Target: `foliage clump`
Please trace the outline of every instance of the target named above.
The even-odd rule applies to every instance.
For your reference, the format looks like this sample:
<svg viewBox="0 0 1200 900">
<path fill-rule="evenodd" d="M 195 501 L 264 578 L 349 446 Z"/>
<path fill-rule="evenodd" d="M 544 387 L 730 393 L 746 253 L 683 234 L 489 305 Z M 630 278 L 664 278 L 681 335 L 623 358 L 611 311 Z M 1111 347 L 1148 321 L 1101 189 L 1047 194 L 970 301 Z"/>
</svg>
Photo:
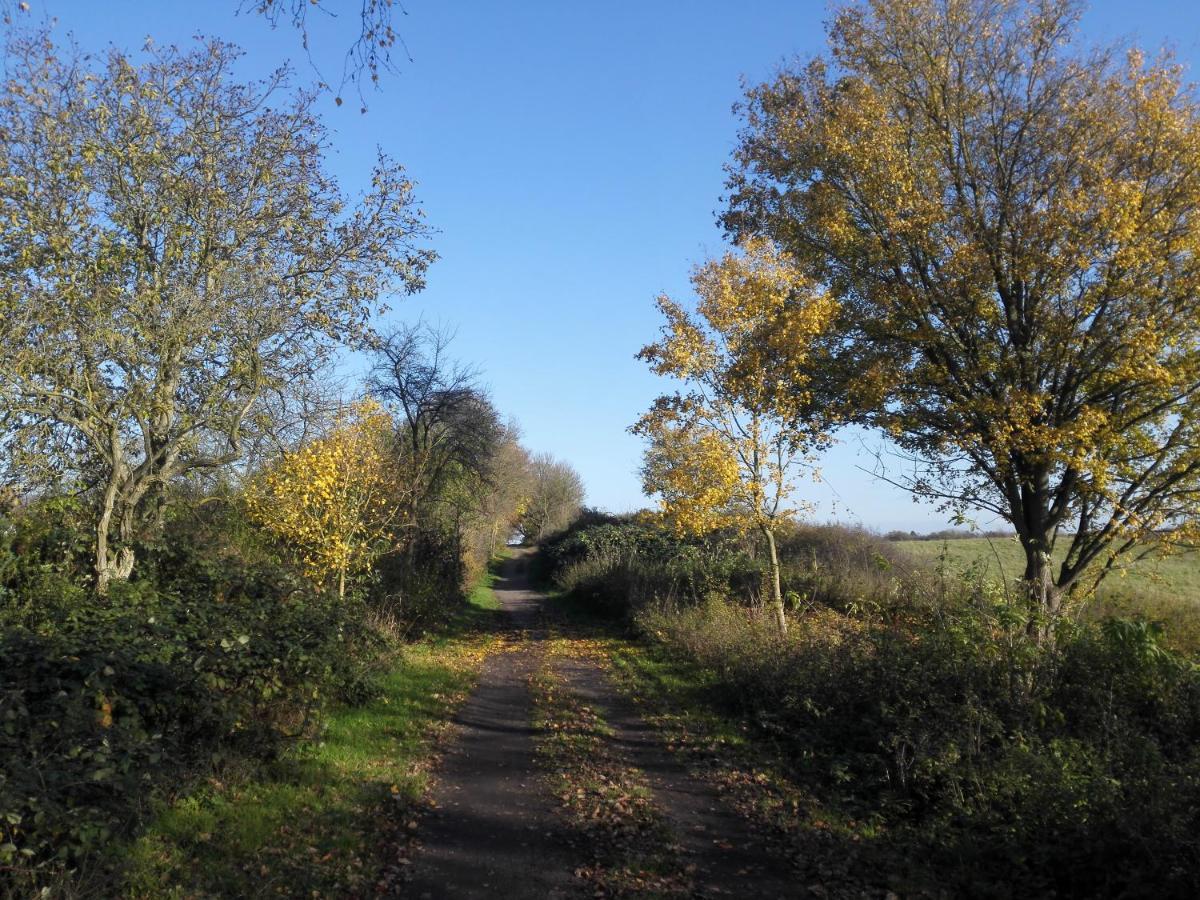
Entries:
<svg viewBox="0 0 1200 900">
<path fill-rule="evenodd" d="M 402 500 L 391 441 L 393 421 L 375 404 L 368 401 L 358 403 L 339 419 L 331 433 L 284 456 L 247 487 L 244 501 L 252 518 L 294 548 L 308 577 L 320 586 L 330 577 L 336 579 L 338 598 L 345 597 L 347 575 L 365 571 L 386 546 L 389 528 L 393 524 Z"/>
<path fill-rule="evenodd" d="M 642 638 L 684 666 L 693 682 L 704 685 L 700 704 L 740 720 L 759 741 L 783 756 L 789 776 L 830 815 L 859 824 L 854 851 L 859 865 L 890 874 L 890 886 L 901 893 L 929 890 L 976 896 L 1188 896 L 1200 870 L 1199 809 L 1200 669 L 1193 658 L 1166 649 L 1162 627 L 1138 618 L 1060 625 L 1053 643 L 1028 634 L 1024 602 L 977 575 L 934 571 L 906 559 L 886 541 L 842 528 L 799 527 L 781 540 L 781 569 L 793 608 L 791 629 L 781 638 L 755 587 L 764 570 L 735 540 L 685 539 L 636 521 L 591 520 L 546 550 L 547 575 L 588 604 L 629 614 Z"/>
<path fill-rule="evenodd" d="M 242 761 L 270 761 L 287 742 L 316 733 L 319 712 L 330 702 L 360 701 L 372 693 L 373 674 L 387 654 L 387 638 L 368 625 L 360 603 L 348 604 L 318 593 L 274 558 L 264 541 L 239 527 L 236 505 L 206 506 L 199 514 L 170 517 L 162 543 L 144 547 L 143 573 L 99 598 L 86 582 L 87 536 L 70 528 L 78 510 L 60 500 L 25 507 L 0 523 L 0 686 L 0 752 L 6 761 L 0 779 L 0 857 L 16 886 L 32 887 L 72 869 L 112 863 L 111 850 L 161 800 L 202 774 Z"/>
</svg>

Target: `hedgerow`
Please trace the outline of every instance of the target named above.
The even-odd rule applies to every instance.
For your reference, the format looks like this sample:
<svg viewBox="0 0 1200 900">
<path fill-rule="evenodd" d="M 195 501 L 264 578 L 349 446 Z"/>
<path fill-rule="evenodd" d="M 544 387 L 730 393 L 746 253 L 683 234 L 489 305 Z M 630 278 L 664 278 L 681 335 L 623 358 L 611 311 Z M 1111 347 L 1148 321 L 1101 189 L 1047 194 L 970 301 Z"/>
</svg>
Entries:
<svg viewBox="0 0 1200 900">
<path fill-rule="evenodd" d="M 71 527 L 71 505 L 58 502 L 30 508 L 0 524 L 0 759 L 0 889 L 18 896 L 80 867 L 105 869 L 118 839 L 135 829 L 156 801 L 186 789 L 191 782 L 229 765 L 273 759 L 288 742 L 313 733 L 321 709 L 329 702 L 362 700 L 374 692 L 373 676 L 388 647 L 388 638 L 369 625 L 365 602 L 354 597 L 344 602 L 317 593 L 233 523 L 237 512 L 231 507 L 171 522 L 159 546 L 146 549 L 151 561 L 134 581 L 112 585 L 106 597 L 95 596 L 74 564 L 73 546 L 86 540 Z"/>
<path fill-rule="evenodd" d="M 1161 627 L 1140 618 L 1063 623 L 1051 644 L 1030 637 L 1026 610 L 1012 605 L 1000 587 L 970 576 L 923 570 L 861 532 L 805 527 L 789 535 L 784 563 L 794 600 L 788 636 L 782 639 L 758 598 L 728 588 L 758 572 L 752 560 L 733 577 L 725 568 L 737 558 L 736 543 L 727 541 L 724 558 L 694 542 L 675 560 L 690 559 L 688 584 L 724 585 L 706 592 L 672 590 L 662 554 L 646 553 L 655 540 L 644 525 L 609 523 L 582 528 L 552 547 L 546 561 L 560 586 L 628 613 L 642 637 L 706 673 L 706 701 L 740 719 L 787 759 L 795 779 L 850 820 L 873 823 L 875 839 L 909 862 L 911 886 L 973 896 L 1190 896 L 1200 872 L 1200 673 L 1195 659 L 1165 649 Z"/>
</svg>

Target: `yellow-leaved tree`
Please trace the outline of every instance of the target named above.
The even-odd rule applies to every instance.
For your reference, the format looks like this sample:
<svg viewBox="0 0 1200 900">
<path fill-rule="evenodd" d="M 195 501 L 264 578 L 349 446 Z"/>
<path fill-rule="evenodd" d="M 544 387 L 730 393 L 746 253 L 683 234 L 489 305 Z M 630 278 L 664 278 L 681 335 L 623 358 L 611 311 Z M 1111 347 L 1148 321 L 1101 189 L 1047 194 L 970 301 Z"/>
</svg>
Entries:
<svg viewBox="0 0 1200 900">
<path fill-rule="evenodd" d="M 394 432 L 392 419 L 373 401 L 360 401 L 343 413 L 330 433 L 288 454 L 249 483 L 244 496 L 251 518 L 293 547 L 307 576 L 320 586 L 335 580 L 339 599 L 345 596 L 347 576 L 365 570 L 388 545 L 388 538 L 402 501 L 391 444 Z"/>
<path fill-rule="evenodd" d="M 787 632 L 776 543 L 777 526 L 799 510 L 792 497 L 793 478 L 799 468 L 811 464 L 811 453 L 825 438 L 805 425 L 795 409 L 804 399 L 797 389 L 805 380 L 803 355 L 794 351 L 816 339 L 836 312 L 836 303 L 766 241 L 753 240 L 735 252 L 696 268 L 691 279 L 699 299 L 695 315 L 664 295 L 656 301 L 666 320 L 660 340 L 644 348 L 639 355 L 658 374 L 683 381 L 683 389 L 660 397 L 631 430 L 649 440 L 642 475 L 645 492 L 659 498 L 662 514 L 678 533 L 700 534 L 726 528 L 758 533 L 765 542 L 771 571 L 772 601 L 780 633 Z M 772 348 L 786 342 L 787 355 L 777 354 Z"/>
<path fill-rule="evenodd" d="M 733 239 L 765 238 L 785 249 L 807 277 L 830 288 L 840 307 L 808 381 L 797 381 L 797 392 L 817 395 L 813 408 L 884 430 L 906 454 L 910 489 L 958 510 L 988 510 L 1010 522 L 1023 548 L 1031 632 L 1047 634 L 1069 595 L 1083 593 L 1121 559 L 1194 540 L 1200 518 L 1200 99 L 1172 60 L 1079 46 L 1077 0 L 866 0 L 847 4 L 830 21 L 830 57 L 786 70 L 748 94 L 723 223 Z M 801 341 L 794 356 L 811 363 L 812 349 Z"/>
</svg>

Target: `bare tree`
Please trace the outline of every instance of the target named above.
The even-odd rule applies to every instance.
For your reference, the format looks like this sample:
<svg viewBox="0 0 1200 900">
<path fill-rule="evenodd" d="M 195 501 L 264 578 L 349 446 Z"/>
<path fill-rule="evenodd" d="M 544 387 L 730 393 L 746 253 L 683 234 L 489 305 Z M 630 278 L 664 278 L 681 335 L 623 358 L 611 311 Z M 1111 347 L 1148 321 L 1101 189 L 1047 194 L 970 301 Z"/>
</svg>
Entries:
<svg viewBox="0 0 1200 900">
<path fill-rule="evenodd" d="M 538 543 L 567 528 L 577 517 L 582 509 L 585 493 L 581 477 L 568 463 L 557 460 L 550 454 L 539 454 L 531 460 L 529 493 L 520 521 L 520 530 L 528 543 Z"/>
<path fill-rule="evenodd" d="M 356 10 L 343 0 L 325 0 L 242 0 L 240 11 L 261 15 L 274 27 L 285 22 L 299 32 L 303 46 L 311 61 L 310 44 L 314 14 L 332 20 L 339 18 L 344 7 L 350 7 L 347 11 L 356 18 L 359 27 L 357 36 L 345 53 L 339 82 L 335 88 L 313 63 L 314 67 L 324 83 L 333 91 L 338 105 L 342 104 L 342 92 L 348 83 L 354 83 L 361 101 L 364 74 L 373 85 L 379 83 L 381 71 L 394 71 L 393 52 L 398 46 L 407 54 L 403 41 L 392 25 L 395 10 L 406 13 L 401 4 L 393 0 L 358 0 Z M 366 112 L 365 101 L 361 111 Z"/>
<path fill-rule="evenodd" d="M 449 487 L 452 481 L 464 479 L 487 482 L 492 458 L 505 432 L 498 415 L 479 382 L 478 371 L 451 358 L 448 349 L 454 335 L 449 331 L 420 323 L 398 329 L 381 341 L 368 382 L 368 391 L 390 411 L 397 426 L 397 451 L 402 459 L 407 501 L 403 522 L 411 530 L 419 529 L 436 514 L 438 505 L 450 497 Z"/>
</svg>

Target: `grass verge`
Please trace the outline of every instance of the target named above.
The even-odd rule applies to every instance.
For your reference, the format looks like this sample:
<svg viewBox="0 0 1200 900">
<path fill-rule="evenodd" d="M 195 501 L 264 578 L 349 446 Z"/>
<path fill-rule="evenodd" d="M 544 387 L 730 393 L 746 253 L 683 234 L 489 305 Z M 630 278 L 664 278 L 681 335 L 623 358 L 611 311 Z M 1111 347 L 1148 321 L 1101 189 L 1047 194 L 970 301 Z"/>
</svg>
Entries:
<svg viewBox="0 0 1200 900">
<path fill-rule="evenodd" d="M 405 648 L 381 683 L 381 693 L 370 703 L 331 711 L 320 738 L 297 745 L 269 767 L 211 777 L 202 788 L 163 807 L 147 830 L 125 850 L 123 896 L 131 898 L 254 897 L 342 897 L 374 894 L 381 881 L 398 877 L 405 859 L 396 852 L 418 825 L 412 813 L 426 791 L 438 737 L 456 707 L 474 687 L 482 662 L 496 645 L 487 628 L 497 605 L 487 578 L 472 592 L 468 602 L 444 632 Z"/>
</svg>

